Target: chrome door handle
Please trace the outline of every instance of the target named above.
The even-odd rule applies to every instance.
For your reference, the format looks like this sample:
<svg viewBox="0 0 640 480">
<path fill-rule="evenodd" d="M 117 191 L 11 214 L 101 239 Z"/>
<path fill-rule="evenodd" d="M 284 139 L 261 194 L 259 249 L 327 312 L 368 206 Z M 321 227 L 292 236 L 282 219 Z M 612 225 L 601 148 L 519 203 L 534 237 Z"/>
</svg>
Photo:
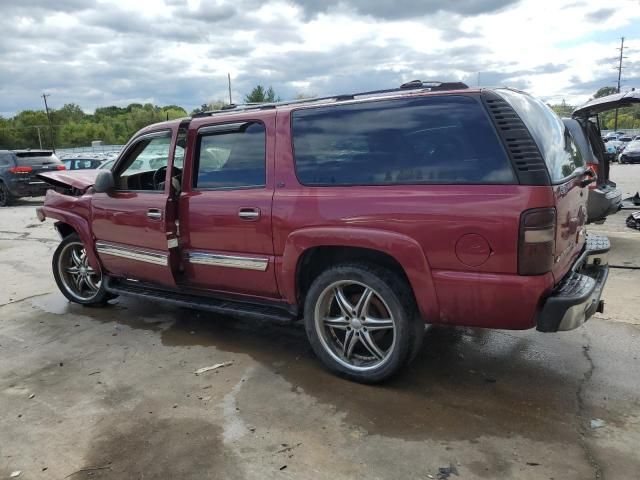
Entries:
<svg viewBox="0 0 640 480">
<path fill-rule="evenodd" d="M 160 209 L 150 208 L 152 209 L 148 209 L 147 213 L 147 217 L 150 219 L 155 220 L 160 220 L 162 217 L 162 213 Z"/>
<path fill-rule="evenodd" d="M 242 208 L 238 211 L 238 215 L 241 219 L 246 220 L 255 220 L 259 219 L 260 215 L 260 210 L 257 208 Z"/>
</svg>

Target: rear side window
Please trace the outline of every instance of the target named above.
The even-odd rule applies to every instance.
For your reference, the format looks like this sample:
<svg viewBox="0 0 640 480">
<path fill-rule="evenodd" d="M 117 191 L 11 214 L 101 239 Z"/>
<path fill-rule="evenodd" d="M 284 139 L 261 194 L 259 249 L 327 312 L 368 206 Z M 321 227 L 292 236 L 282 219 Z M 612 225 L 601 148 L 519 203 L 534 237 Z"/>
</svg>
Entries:
<svg viewBox="0 0 640 480">
<path fill-rule="evenodd" d="M 495 91 L 508 101 L 527 127 L 538 146 L 548 168 L 552 183 L 560 183 L 569 177 L 579 168 L 584 167 L 584 161 L 569 131 L 558 116 L 545 104 L 537 98 L 516 91 L 505 89 L 499 89 Z"/>
<path fill-rule="evenodd" d="M 61 163 L 59 159 L 51 152 L 35 151 L 28 152 L 15 152 L 16 157 L 16 162 L 18 166 L 36 166 L 45 164 L 56 163 Z"/>
<path fill-rule="evenodd" d="M 473 98 L 461 96 L 444 96 L 381 101 L 299 110 L 293 112 L 292 124 L 296 169 L 299 180 L 306 185 L 382 185 L 405 184 L 494 184 L 515 183 L 515 176 L 505 152 L 483 107 Z"/>
<path fill-rule="evenodd" d="M 193 181 L 193 188 L 200 189 L 237 188 L 259 187 L 264 186 L 266 181 L 265 144 L 266 138 L 264 124 L 257 122 L 247 122 L 242 124 L 222 125 L 202 128 L 198 140 L 197 150 Z"/>
</svg>

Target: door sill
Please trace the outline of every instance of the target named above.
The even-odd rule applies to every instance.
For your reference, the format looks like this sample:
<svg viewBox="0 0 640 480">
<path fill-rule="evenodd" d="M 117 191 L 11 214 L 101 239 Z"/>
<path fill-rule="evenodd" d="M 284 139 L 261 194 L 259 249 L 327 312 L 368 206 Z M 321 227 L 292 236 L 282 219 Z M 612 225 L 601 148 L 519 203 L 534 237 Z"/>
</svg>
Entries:
<svg viewBox="0 0 640 480">
<path fill-rule="evenodd" d="M 107 291 L 114 294 L 141 297 L 185 307 L 208 311 L 237 318 L 265 319 L 281 323 L 290 323 L 298 318 L 297 311 L 293 306 L 280 302 L 274 302 L 255 300 L 249 302 L 222 296 L 206 295 L 199 294 L 182 289 L 178 290 L 169 289 L 146 283 L 113 277 L 105 276 L 103 280 Z"/>
</svg>

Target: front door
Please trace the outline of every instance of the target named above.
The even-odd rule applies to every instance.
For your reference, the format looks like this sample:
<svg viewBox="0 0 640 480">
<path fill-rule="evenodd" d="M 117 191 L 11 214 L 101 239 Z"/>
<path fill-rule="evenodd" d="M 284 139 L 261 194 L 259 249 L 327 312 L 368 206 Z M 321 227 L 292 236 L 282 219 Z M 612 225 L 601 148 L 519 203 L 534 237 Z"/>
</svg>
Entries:
<svg viewBox="0 0 640 480">
<path fill-rule="evenodd" d="M 191 124 L 187 156 L 193 160 L 186 163 L 183 181 L 183 193 L 180 199 L 180 236 L 184 259 L 184 275 L 182 281 L 185 285 L 215 291 L 269 298 L 277 298 L 271 219 L 271 211 L 273 194 L 274 116 L 257 111 L 255 120 L 212 124 L 211 120 Z"/>
<path fill-rule="evenodd" d="M 172 182 L 170 176 L 178 127 L 172 130 L 165 130 L 144 134 L 128 144 L 125 151 L 113 167 L 115 189 L 108 193 L 95 193 L 92 200 L 92 227 L 96 240 L 96 250 L 107 274 L 150 282 L 171 287 L 175 286 L 174 272 L 178 262 L 176 227 L 177 204 L 171 193 Z"/>
</svg>

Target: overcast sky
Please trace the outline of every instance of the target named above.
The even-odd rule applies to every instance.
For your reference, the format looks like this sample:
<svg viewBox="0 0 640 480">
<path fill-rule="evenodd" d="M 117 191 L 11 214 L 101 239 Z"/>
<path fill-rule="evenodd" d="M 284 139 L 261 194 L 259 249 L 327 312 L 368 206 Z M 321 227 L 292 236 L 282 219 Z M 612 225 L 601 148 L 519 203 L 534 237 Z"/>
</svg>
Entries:
<svg viewBox="0 0 640 480">
<path fill-rule="evenodd" d="M 0 115 L 9 116 L 21 110 L 42 108 L 41 92 L 50 93 L 50 105 L 55 108 L 72 102 L 91 112 L 96 106 L 125 105 L 134 102 L 180 105 L 190 110 L 204 102 L 227 98 L 227 72 L 231 73 L 234 101 L 239 101 L 255 84 L 271 85 L 284 100 L 300 93 L 322 95 L 391 87 L 412 79 L 463 80 L 471 85 L 513 85 L 552 102 L 582 103 L 602 85 L 616 85 L 617 48 L 623 35 L 629 48 L 622 88 L 640 87 L 640 0 L 579 1 L 565 0 L 185 0 L 0 0 Z"/>
</svg>

